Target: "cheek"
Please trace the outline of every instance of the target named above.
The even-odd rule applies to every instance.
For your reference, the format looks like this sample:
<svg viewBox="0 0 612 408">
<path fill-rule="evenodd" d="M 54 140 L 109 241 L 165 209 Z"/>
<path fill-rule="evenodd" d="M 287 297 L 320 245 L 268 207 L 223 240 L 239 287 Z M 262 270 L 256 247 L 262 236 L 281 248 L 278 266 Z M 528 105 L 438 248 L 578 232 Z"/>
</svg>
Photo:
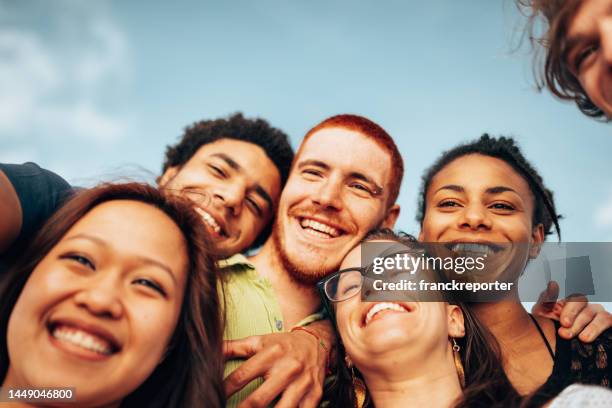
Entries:
<svg viewBox="0 0 612 408">
<path fill-rule="evenodd" d="M 176 304 L 155 300 L 145 300 L 147 301 L 133 302 L 130 306 L 130 319 L 132 323 L 132 329 L 131 333 L 138 353 L 142 353 L 146 355 L 154 355 L 163 353 L 172 336 L 177 325 L 180 311 Z"/>
</svg>

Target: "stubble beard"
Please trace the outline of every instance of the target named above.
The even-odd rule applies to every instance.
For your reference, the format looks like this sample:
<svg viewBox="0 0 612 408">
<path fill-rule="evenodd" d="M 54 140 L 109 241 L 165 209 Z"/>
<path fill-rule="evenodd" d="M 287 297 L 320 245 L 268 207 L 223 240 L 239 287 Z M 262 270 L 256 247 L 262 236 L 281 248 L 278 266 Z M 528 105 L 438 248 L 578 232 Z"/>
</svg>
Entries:
<svg viewBox="0 0 612 408">
<path fill-rule="evenodd" d="M 291 260 L 286 247 L 286 243 L 281 236 L 279 223 L 277 220 L 273 227 L 272 235 L 275 251 L 283 267 L 295 282 L 303 286 L 313 287 L 320 280 L 332 272 L 338 269 L 339 265 L 328 267 L 322 262 L 318 265 L 309 268 L 298 265 Z"/>
</svg>

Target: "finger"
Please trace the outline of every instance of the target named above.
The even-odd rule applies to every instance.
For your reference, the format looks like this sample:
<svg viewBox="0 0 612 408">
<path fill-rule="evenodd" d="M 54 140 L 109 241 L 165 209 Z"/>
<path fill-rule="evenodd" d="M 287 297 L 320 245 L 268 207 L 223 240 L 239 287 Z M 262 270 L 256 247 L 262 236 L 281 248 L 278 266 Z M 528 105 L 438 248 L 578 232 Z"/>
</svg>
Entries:
<svg viewBox="0 0 612 408">
<path fill-rule="evenodd" d="M 275 408 L 291 408 L 300 406 L 301 407 L 305 406 L 303 399 L 314 385 L 313 377 L 307 376 L 303 376 L 294 382 L 284 391 L 280 400 L 275 406 Z M 316 407 L 316 405 L 307 405 L 310 407 Z"/>
<path fill-rule="evenodd" d="M 239 390 L 243 388 L 254 379 L 263 376 L 278 359 L 279 355 L 279 348 L 275 345 L 260 351 L 243 363 L 242 365 L 227 376 L 224 381 L 226 396 L 230 396 Z"/>
<path fill-rule="evenodd" d="M 582 309 L 575 318 L 571 326 L 569 327 L 561 327 L 559 330 L 559 335 L 567 339 L 570 339 L 581 333 L 586 326 L 593 320 L 596 315 L 595 309 L 591 306 Z"/>
<path fill-rule="evenodd" d="M 323 383 L 318 384 L 320 385 L 310 387 L 310 390 L 306 396 L 305 396 L 300 404 L 300 408 L 314 408 L 318 407 L 321 400 L 323 396 Z"/>
<path fill-rule="evenodd" d="M 609 312 L 605 311 L 602 306 L 602 311 L 596 313 L 595 317 L 579 335 L 579 338 L 581 341 L 589 343 L 593 341 L 600 335 L 605 331 L 612 326 L 612 316 Z"/>
<path fill-rule="evenodd" d="M 569 328 L 573 325 L 576 318 L 581 311 L 587 306 L 588 302 L 585 296 L 581 295 L 570 295 L 567 299 L 566 297 L 567 302 L 564 306 L 561 312 L 560 319 L 562 326 Z"/>
<path fill-rule="evenodd" d="M 297 363 L 293 363 L 281 364 L 283 363 L 277 365 L 277 369 L 252 393 L 239 405 L 239 408 L 253 408 L 266 407 L 290 385 L 294 378 L 300 371 Z"/>
<path fill-rule="evenodd" d="M 553 311 L 555 304 L 559 294 L 559 285 L 554 281 L 550 281 L 547 285 L 546 289 L 539 295 L 537 302 L 532 309 L 532 313 L 540 315 L 544 313 L 548 313 Z"/>
<path fill-rule="evenodd" d="M 225 340 L 223 346 L 223 352 L 225 359 L 242 358 L 249 358 L 261 350 L 263 344 L 261 336 L 251 336 L 242 339 L 234 340 Z"/>
</svg>

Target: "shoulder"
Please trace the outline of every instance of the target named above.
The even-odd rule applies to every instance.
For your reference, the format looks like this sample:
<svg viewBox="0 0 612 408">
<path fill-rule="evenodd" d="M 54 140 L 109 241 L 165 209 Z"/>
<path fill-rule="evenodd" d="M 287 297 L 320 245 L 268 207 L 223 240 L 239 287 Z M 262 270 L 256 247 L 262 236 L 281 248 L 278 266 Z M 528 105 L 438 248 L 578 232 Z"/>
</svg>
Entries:
<svg viewBox="0 0 612 408">
<path fill-rule="evenodd" d="M 21 208 L 22 218 L 21 230 L 18 240 L 26 239 L 37 231 L 44 223 L 63 203 L 73 192 L 72 187 L 60 176 L 31 162 L 22 164 L 0 164 L 0 169 L 9 181 L 16 193 Z"/>
<path fill-rule="evenodd" d="M 51 198 L 49 199 L 59 200 L 72 190 L 71 186 L 61 177 L 55 173 L 41 167 L 34 163 L 29 162 L 22 164 L 0 164 L 0 169 L 7 177 L 13 186 L 20 198 L 33 194 L 45 194 L 45 197 L 37 197 L 38 199 Z"/>
</svg>

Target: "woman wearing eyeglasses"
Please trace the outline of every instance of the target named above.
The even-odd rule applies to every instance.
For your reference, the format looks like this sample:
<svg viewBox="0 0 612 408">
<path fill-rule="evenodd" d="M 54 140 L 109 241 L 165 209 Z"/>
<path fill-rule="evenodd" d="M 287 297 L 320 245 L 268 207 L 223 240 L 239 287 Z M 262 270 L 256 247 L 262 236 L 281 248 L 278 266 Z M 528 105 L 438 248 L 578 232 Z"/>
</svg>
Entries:
<svg viewBox="0 0 612 408">
<path fill-rule="evenodd" d="M 361 295 L 365 274 L 361 266 L 361 245 L 351 251 L 344 260 L 339 271 L 320 282 L 319 287 L 335 322 L 340 339 L 338 348 L 337 377 L 325 392 L 332 407 L 406 407 L 413 406 L 446 407 L 491 406 L 502 401 L 511 405 L 520 399 L 503 372 L 497 350 L 487 331 L 463 305 L 444 302 L 362 302 Z M 409 236 L 400 237 L 387 229 L 369 235 L 365 241 L 399 242 L 404 253 L 412 251 L 414 256 L 420 255 L 418 244 Z"/>
</svg>

